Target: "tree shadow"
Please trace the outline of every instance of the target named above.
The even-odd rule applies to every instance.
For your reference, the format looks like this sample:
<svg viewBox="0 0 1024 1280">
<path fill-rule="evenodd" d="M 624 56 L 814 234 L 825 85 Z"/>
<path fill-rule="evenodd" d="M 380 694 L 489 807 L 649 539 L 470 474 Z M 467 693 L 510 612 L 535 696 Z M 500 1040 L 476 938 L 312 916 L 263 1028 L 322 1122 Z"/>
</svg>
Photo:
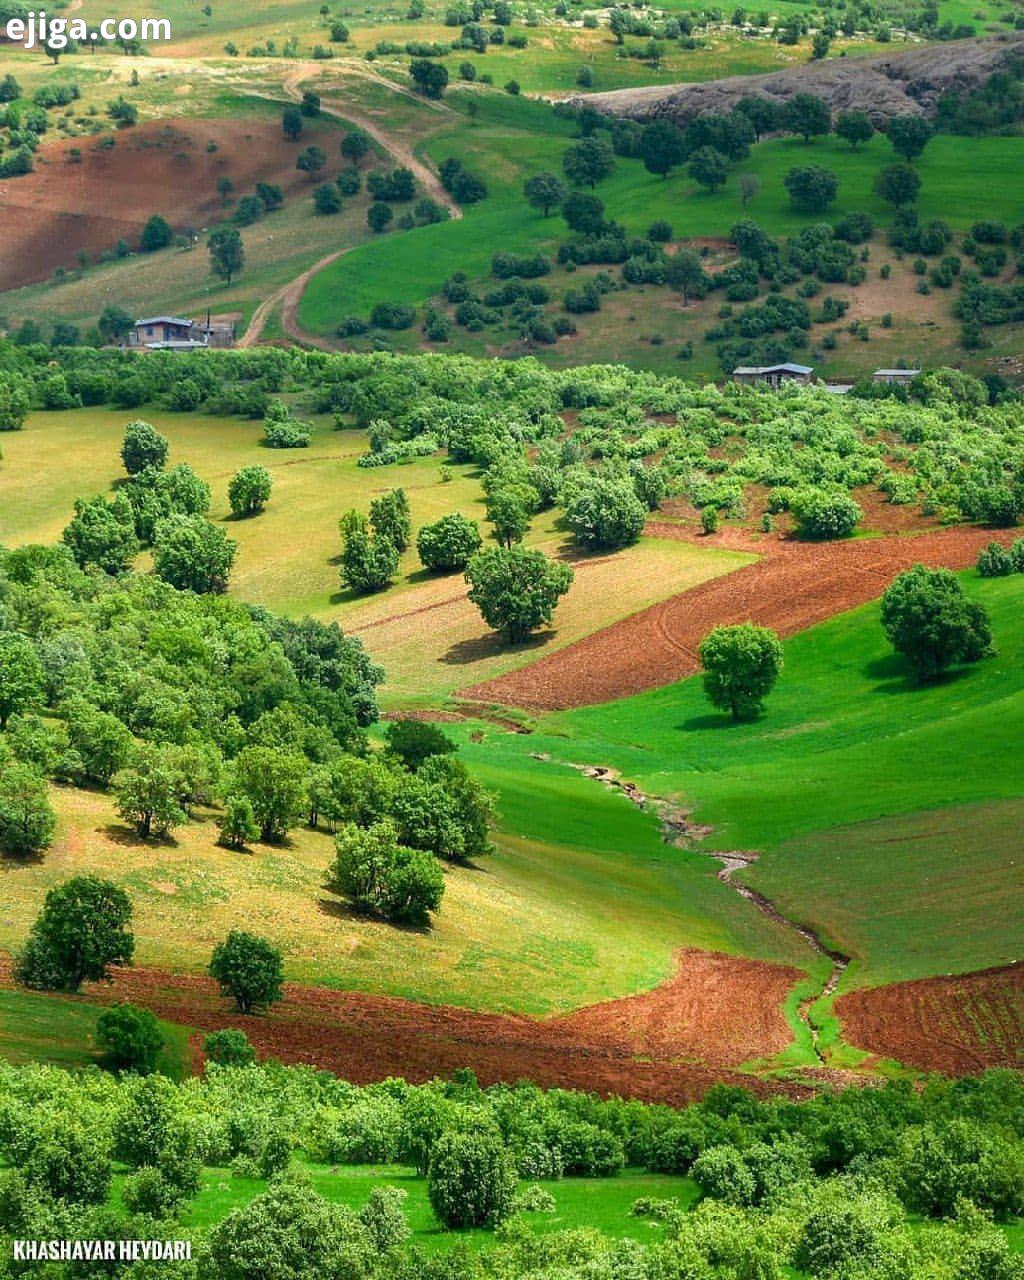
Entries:
<svg viewBox="0 0 1024 1280">
<path fill-rule="evenodd" d="M 933 679 L 922 681 L 907 660 L 896 653 L 872 660 L 862 668 L 864 675 L 876 682 L 874 692 L 892 695 L 911 693 L 927 689 L 952 685 L 966 678 L 971 674 L 972 664 L 956 666 L 941 673 Z"/>
<path fill-rule="evenodd" d="M 731 729 L 755 722 L 758 717 L 752 719 L 735 721 L 729 713 L 725 712 L 716 713 L 712 712 L 690 718 L 674 727 L 679 730 L 686 731 L 701 731 Z"/>
<path fill-rule="evenodd" d="M 110 823 L 95 829 L 97 833 L 103 835 L 113 843 L 128 848 L 150 849 L 155 847 L 170 848 L 178 848 L 178 843 L 170 833 L 159 835 L 154 834 L 147 837 L 141 837 L 133 828 L 117 823 Z"/>
<path fill-rule="evenodd" d="M 410 935 L 429 936 L 431 932 L 429 924 L 425 925 L 386 921 L 370 912 L 360 910 L 353 905 L 339 900 L 320 896 L 317 900 L 317 907 L 322 914 L 336 920 L 351 922 L 370 922 L 382 924 L 397 932 Z"/>
<path fill-rule="evenodd" d="M 498 633 L 489 633 L 486 635 L 453 643 L 440 660 L 449 665 L 468 665 L 494 656 L 505 649 L 520 653 L 528 653 L 543 646 L 556 634 L 553 629 L 536 633 L 526 640 L 515 645 L 504 644 Z"/>
</svg>

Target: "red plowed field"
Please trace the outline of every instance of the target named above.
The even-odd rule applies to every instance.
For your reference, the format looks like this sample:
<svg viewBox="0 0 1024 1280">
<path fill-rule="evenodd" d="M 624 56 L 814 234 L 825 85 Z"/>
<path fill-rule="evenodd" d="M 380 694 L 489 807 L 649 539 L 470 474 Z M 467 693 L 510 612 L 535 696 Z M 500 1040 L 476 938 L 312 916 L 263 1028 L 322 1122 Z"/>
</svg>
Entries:
<svg viewBox="0 0 1024 1280">
<path fill-rule="evenodd" d="M 233 1013 L 210 979 L 139 968 L 119 972 L 112 984 L 87 987 L 86 999 L 106 1003 L 129 998 L 167 1019 L 209 1031 L 227 1025 L 243 1026 L 259 1053 L 289 1063 L 314 1063 L 358 1084 L 396 1075 L 418 1082 L 469 1066 L 484 1084 L 528 1078 L 545 1087 L 577 1088 L 676 1104 L 696 1100 L 718 1081 L 742 1084 L 758 1092 L 806 1092 L 777 1082 L 763 1082 L 732 1069 L 747 1059 L 775 1054 L 791 1040 L 781 1005 L 798 974 L 795 970 L 713 953 L 681 952 L 676 977 L 653 991 L 548 1020 L 476 1012 L 360 993 L 286 983 L 284 1001 L 265 1016 L 246 1018 Z M 9 983 L 9 965 L 1 976 Z"/>
<path fill-rule="evenodd" d="M 699 671 L 697 648 L 708 631 L 715 625 L 754 621 L 788 636 L 879 596 L 897 573 L 919 561 L 931 567 L 967 568 L 994 535 L 992 531 L 973 528 L 946 528 L 918 534 L 817 544 L 769 536 L 755 542 L 738 530 L 729 530 L 707 543 L 759 552 L 763 559 L 650 607 L 523 668 L 461 692 L 462 697 L 541 711 L 597 704 L 668 684 Z M 695 539 L 684 527 L 651 522 L 646 531 L 653 536 Z"/>
<path fill-rule="evenodd" d="M 838 1000 L 835 1008 L 843 1023 L 844 1037 L 856 1046 L 921 1069 L 939 1071 L 953 1075 L 971 1074 L 992 1067 L 1024 1067 L 1024 964 L 981 971 L 961 976 L 931 978 L 849 993 Z"/>
<path fill-rule="evenodd" d="M 142 227 L 153 212 L 163 214 L 175 230 L 200 229 L 226 216 L 216 186 L 218 178 L 229 176 L 239 195 L 252 191 L 257 181 L 277 182 L 287 193 L 303 185 L 303 176 L 295 170 L 296 145 L 283 138 L 279 123 L 263 120 L 197 120 L 184 124 L 148 124 L 115 133 L 115 147 L 104 151 L 96 137 L 80 138 L 44 145 L 37 156 L 35 172 L 0 183 L 0 291 L 49 278 L 56 267 L 75 268 L 79 251 L 94 258 L 124 237 L 135 250 Z M 72 148 L 80 149 L 81 160 L 73 162 Z"/>
</svg>

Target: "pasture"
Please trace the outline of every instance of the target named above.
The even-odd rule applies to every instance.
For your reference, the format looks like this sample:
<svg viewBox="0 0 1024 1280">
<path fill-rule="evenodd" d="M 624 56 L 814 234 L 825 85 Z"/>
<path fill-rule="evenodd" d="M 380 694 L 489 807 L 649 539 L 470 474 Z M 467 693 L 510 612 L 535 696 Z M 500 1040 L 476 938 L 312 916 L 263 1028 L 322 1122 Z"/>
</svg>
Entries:
<svg viewBox="0 0 1024 1280">
<path fill-rule="evenodd" d="M 757 851 L 760 859 L 740 878 L 773 900 L 790 919 L 813 926 L 826 942 L 854 956 L 845 983 L 868 985 L 1007 963 L 1015 957 L 1023 922 L 1014 831 L 1019 780 L 1014 743 L 1024 700 L 1022 675 L 1021 578 L 983 582 L 972 571 L 962 576 L 966 590 L 990 609 L 997 656 L 926 688 L 913 685 L 902 662 L 892 655 L 878 623 L 878 604 L 867 605 L 787 640 L 785 671 L 760 720 L 736 726 L 707 706 L 699 678 L 601 706 L 544 716 L 531 739 L 488 740 L 486 751 L 493 768 L 494 753 L 549 752 L 553 761 L 611 766 L 647 793 L 671 799 L 711 831 L 701 849 Z M 470 761 L 482 760 L 483 750 L 469 741 L 464 748 Z"/>
</svg>

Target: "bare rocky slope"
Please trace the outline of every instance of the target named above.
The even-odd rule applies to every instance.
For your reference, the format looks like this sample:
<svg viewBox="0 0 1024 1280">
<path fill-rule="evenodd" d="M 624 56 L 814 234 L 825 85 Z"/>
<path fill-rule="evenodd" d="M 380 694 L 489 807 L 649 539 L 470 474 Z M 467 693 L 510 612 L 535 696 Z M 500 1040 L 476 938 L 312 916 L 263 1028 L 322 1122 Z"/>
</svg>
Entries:
<svg viewBox="0 0 1024 1280">
<path fill-rule="evenodd" d="M 969 92 L 1012 59 L 1024 57 L 1024 32 L 981 39 L 969 39 L 862 58 L 838 58 L 808 63 L 769 74 L 730 77 L 704 83 L 640 87 L 574 97 L 575 105 L 588 104 L 605 113 L 645 121 L 664 117 L 683 125 L 699 115 L 728 112 L 743 97 L 763 96 L 783 101 L 800 92 L 813 93 L 828 101 L 833 111 L 864 110 L 877 126 L 896 115 L 933 115 L 940 97 L 948 91 Z"/>
</svg>

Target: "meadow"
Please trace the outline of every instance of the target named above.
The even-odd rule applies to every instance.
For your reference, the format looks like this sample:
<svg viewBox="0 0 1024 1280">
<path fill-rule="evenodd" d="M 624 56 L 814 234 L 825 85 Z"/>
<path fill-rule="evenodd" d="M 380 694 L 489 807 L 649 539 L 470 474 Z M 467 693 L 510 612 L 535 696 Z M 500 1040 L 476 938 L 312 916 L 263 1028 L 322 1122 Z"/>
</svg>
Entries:
<svg viewBox="0 0 1024 1280">
<path fill-rule="evenodd" d="M 288 452 L 265 448 L 259 422 L 145 410 L 145 417 L 171 440 L 170 464 L 187 461 L 213 489 L 212 515 L 239 545 L 231 586 L 234 596 L 295 616 L 335 619 L 363 639 L 388 672 L 382 700 L 387 709 L 433 704 L 464 687 L 510 671 L 666 597 L 749 562 L 750 556 L 717 549 L 698 549 L 676 540 L 647 537 L 615 556 L 579 554 L 554 511 L 540 514 L 532 524 L 527 543 L 576 562 L 577 581 L 560 609 L 556 625 L 514 650 L 501 645 L 468 602 L 462 575 L 430 575 L 420 565 L 413 542 L 401 559 L 397 582 L 385 595 L 367 598 L 339 586 L 340 516 L 353 507 L 365 513 L 375 495 L 402 486 L 409 496 L 414 531 L 455 509 L 483 524 L 485 513 L 478 469 L 468 464 L 449 467 L 450 480 L 442 477 L 438 457 L 382 469 L 361 469 L 356 460 L 367 450 L 364 432 L 334 429 L 330 419 L 316 418 L 310 448 Z M 72 515 L 75 498 L 113 492 L 122 473 L 118 451 L 124 427 L 135 411 L 85 410 L 33 414 L 24 431 L 5 438 L 0 480 L 0 543 L 54 542 Z M 258 519 L 234 520 L 227 499 L 227 483 L 238 468 L 256 463 L 270 469 L 274 487 L 270 503 Z M 32 483 L 40 473 L 53 477 L 45 488 Z"/>
<path fill-rule="evenodd" d="M 699 678 L 598 707 L 543 716 L 529 739 L 489 739 L 484 749 L 465 742 L 466 758 L 495 769 L 524 751 L 549 753 L 553 761 L 611 766 L 646 792 L 683 805 L 694 822 L 712 827 L 701 849 L 757 851 L 759 859 L 739 877 L 771 899 L 788 918 L 813 926 L 825 942 L 855 958 L 843 985 L 868 985 L 1009 963 L 1015 959 L 1024 918 L 1016 865 L 1019 777 L 1013 744 L 1024 701 L 1020 578 L 985 582 L 968 572 L 963 586 L 991 611 L 997 656 L 929 687 L 916 687 L 888 647 L 873 603 L 787 640 L 785 671 L 763 717 L 752 723 L 734 725 L 706 704 Z"/>
<path fill-rule="evenodd" d="M 16 1065 L 33 1062 L 42 1062 L 69 1069 L 102 1065 L 103 1057 L 95 1043 L 95 1024 L 101 1010 L 96 1006 L 79 999 L 0 989 L 0 1058 Z M 179 1080 L 188 1074 L 190 1067 L 189 1029 L 175 1024 L 160 1022 L 165 1044 L 158 1058 L 158 1070 L 171 1079 Z"/>
</svg>

